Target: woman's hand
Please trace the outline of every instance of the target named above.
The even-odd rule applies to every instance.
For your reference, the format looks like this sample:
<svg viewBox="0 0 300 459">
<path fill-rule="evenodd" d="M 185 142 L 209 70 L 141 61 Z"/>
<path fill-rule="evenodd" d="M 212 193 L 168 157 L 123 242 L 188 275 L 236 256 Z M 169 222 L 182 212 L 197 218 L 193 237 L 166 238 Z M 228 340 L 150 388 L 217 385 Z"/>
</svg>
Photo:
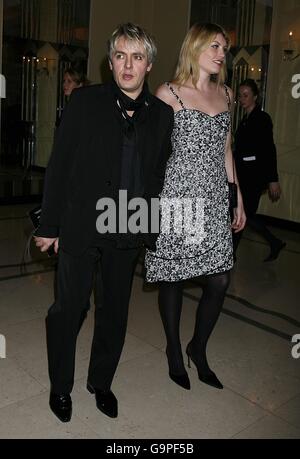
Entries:
<svg viewBox="0 0 300 459">
<path fill-rule="evenodd" d="M 273 202 L 275 202 L 279 200 L 281 195 L 281 188 L 279 182 L 270 182 L 268 186 L 268 191 L 269 199 Z"/>
<path fill-rule="evenodd" d="M 233 214 L 232 228 L 235 233 L 236 233 L 244 229 L 246 222 L 246 215 L 244 209 L 242 197 L 242 196 L 240 191 L 238 187 L 238 204 L 237 208 L 234 209 Z"/>
<path fill-rule="evenodd" d="M 45 252 L 49 249 L 52 244 L 54 244 L 54 250 L 56 254 L 58 253 L 59 245 L 59 238 L 50 238 L 38 237 L 33 238 L 35 239 L 36 246 L 40 248 L 41 252 Z"/>
</svg>

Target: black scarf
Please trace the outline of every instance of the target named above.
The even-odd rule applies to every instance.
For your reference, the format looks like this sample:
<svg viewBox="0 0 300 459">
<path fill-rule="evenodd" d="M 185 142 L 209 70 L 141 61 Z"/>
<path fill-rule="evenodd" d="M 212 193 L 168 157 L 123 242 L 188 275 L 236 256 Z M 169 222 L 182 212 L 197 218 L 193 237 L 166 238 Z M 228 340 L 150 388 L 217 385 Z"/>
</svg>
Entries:
<svg viewBox="0 0 300 459">
<path fill-rule="evenodd" d="M 149 91 L 147 83 L 145 81 L 142 90 L 138 97 L 135 99 L 133 99 L 126 95 L 119 87 L 115 81 L 116 80 L 112 80 L 113 90 L 117 100 L 118 100 L 122 108 L 122 110 L 129 111 L 133 111 L 135 112 L 140 110 L 143 106 L 148 105 L 147 98 L 148 100 Z"/>
<path fill-rule="evenodd" d="M 122 177 L 125 178 L 125 182 L 129 181 L 125 187 L 128 191 L 128 196 L 139 196 L 143 194 L 142 161 L 137 147 L 138 141 L 138 133 L 136 123 L 143 123 L 143 121 L 147 116 L 150 97 L 150 93 L 146 82 L 145 81 L 141 92 L 135 100 L 126 95 L 118 86 L 114 80 L 112 80 L 112 88 L 121 117 L 124 137 L 123 148 L 133 152 L 130 160 L 122 158 L 123 163 L 122 164 Z M 135 113 L 131 116 L 128 115 L 127 111 L 131 111 Z M 124 183 L 122 178 L 120 184 Z"/>
<path fill-rule="evenodd" d="M 125 133 L 129 138 L 134 132 L 134 123 L 135 121 L 149 104 L 148 100 L 149 92 L 148 86 L 145 81 L 141 92 L 137 98 L 133 99 L 126 95 L 119 87 L 113 79 L 112 84 L 114 94 L 120 111 L 124 120 L 127 120 L 124 124 L 124 129 Z M 131 116 L 128 115 L 127 111 L 132 111 L 135 113 Z"/>
</svg>

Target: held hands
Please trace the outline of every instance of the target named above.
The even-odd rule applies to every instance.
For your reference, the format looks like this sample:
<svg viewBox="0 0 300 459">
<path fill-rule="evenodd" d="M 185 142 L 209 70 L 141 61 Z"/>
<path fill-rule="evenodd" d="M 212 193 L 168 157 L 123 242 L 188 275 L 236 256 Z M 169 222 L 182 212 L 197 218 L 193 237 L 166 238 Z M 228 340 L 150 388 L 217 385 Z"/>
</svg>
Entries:
<svg viewBox="0 0 300 459">
<path fill-rule="evenodd" d="M 36 246 L 40 248 L 41 252 L 46 252 L 53 243 L 54 243 L 54 250 L 56 254 L 58 253 L 59 243 L 59 238 L 50 238 L 38 237 L 33 238 L 35 239 Z"/>
<path fill-rule="evenodd" d="M 281 195 L 281 188 L 279 182 L 270 182 L 268 187 L 268 191 L 269 199 L 273 202 L 275 202 L 279 200 Z"/>
<path fill-rule="evenodd" d="M 232 228 L 235 233 L 236 233 L 244 229 L 246 222 L 246 217 L 243 204 L 242 196 L 239 189 L 238 190 L 238 207 L 234 209 L 233 214 Z"/>
</svg>

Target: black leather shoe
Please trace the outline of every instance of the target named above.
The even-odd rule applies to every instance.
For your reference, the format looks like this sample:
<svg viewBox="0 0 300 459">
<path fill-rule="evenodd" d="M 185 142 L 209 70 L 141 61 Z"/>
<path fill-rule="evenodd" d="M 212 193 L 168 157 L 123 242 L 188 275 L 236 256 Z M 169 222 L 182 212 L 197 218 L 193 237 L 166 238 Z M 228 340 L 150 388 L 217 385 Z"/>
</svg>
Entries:
<svg viewBox="0 0 300 459">
<path fill-rule="evenodd" d="M 272 246 L 271 247 L 270 253 L 264 260 L 264 262 L 267 262 L 276 260 L 280 252 L 286 245 L 286 243 L 280 240 L 277 243 Z"/>
<path fill-rule="evenodd" d="M 112 418 L 116 418 L 118 415 L 118 402 L 115 396 L 111 390 L 104 390 L 98 389 L 94 387 L 89 383 L 87 383 L 87 389 L 91 394 L 95 394 L 97 408 L 106 415 Z"/>
<path fill-rule="evenodd" d="M 68 422 L 71 420 L 72 410 L 72 403 L 71 396 L 68 394 L 56 394 L 51 392 L 50 397 L 49 404 L 52 411 L 57 417 L 61 422 Z"/>
</svg>

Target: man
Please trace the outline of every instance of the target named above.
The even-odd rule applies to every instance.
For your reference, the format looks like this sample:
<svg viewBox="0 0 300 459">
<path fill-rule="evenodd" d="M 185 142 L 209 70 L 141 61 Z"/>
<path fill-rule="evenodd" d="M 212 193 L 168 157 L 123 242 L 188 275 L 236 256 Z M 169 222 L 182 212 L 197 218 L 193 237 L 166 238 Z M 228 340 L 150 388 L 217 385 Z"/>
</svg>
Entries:
<svg viewBox="0 0 300 459">
<path fill-rule="evenodd" d="M 170 137 L 173 125 L 173 112 L 171 108 L 149 93 L 145 79 L 151 69 L 156 53 L 156 47 L 151 37 L 140 27 L 129 23 L 117 27 L 109 42 L 109 62 L 113 77 L 110 83 L 82 88 L 74 91 L 66 108 L 56 136 L 52 155 L 47 169 L 41 223 L 36 235 L 36 245 L 44 252 L 53 244 L 59 255 L 55 302 L 49 310 L 46 321 L 49 374 L 51 383 L 50 406 L 55 415 L 63 422 L 71 420 L 72 408 L 71 393 L 73 386 L 76 339 L 85 313 L 92 287 L 94 263 L 100 259 L 102 274 L 102 298 L 101 307 L 96 307 L 94 334 L 89 367 L 87 389 L 95 395 L 97 408 L 110 417 L 117 417 L 118 409 L 117 399 L 111 390 L 112 381 L 118 364 L 125 339 L 129 301 L 134 271 L 141 246 L 155 247 L 156 234 L 133 234 L 121 232 L 114 234 L 101 234 L 96 229 L 97 212 L 96 207 L 99 200 L 110 197 L 118 204 L 119 190 L 126 190 L 129 198 L 144 197 L 148 202 L 159 195 L 162 188 L 166 163 L 171 151 Z"/>
</svg>

